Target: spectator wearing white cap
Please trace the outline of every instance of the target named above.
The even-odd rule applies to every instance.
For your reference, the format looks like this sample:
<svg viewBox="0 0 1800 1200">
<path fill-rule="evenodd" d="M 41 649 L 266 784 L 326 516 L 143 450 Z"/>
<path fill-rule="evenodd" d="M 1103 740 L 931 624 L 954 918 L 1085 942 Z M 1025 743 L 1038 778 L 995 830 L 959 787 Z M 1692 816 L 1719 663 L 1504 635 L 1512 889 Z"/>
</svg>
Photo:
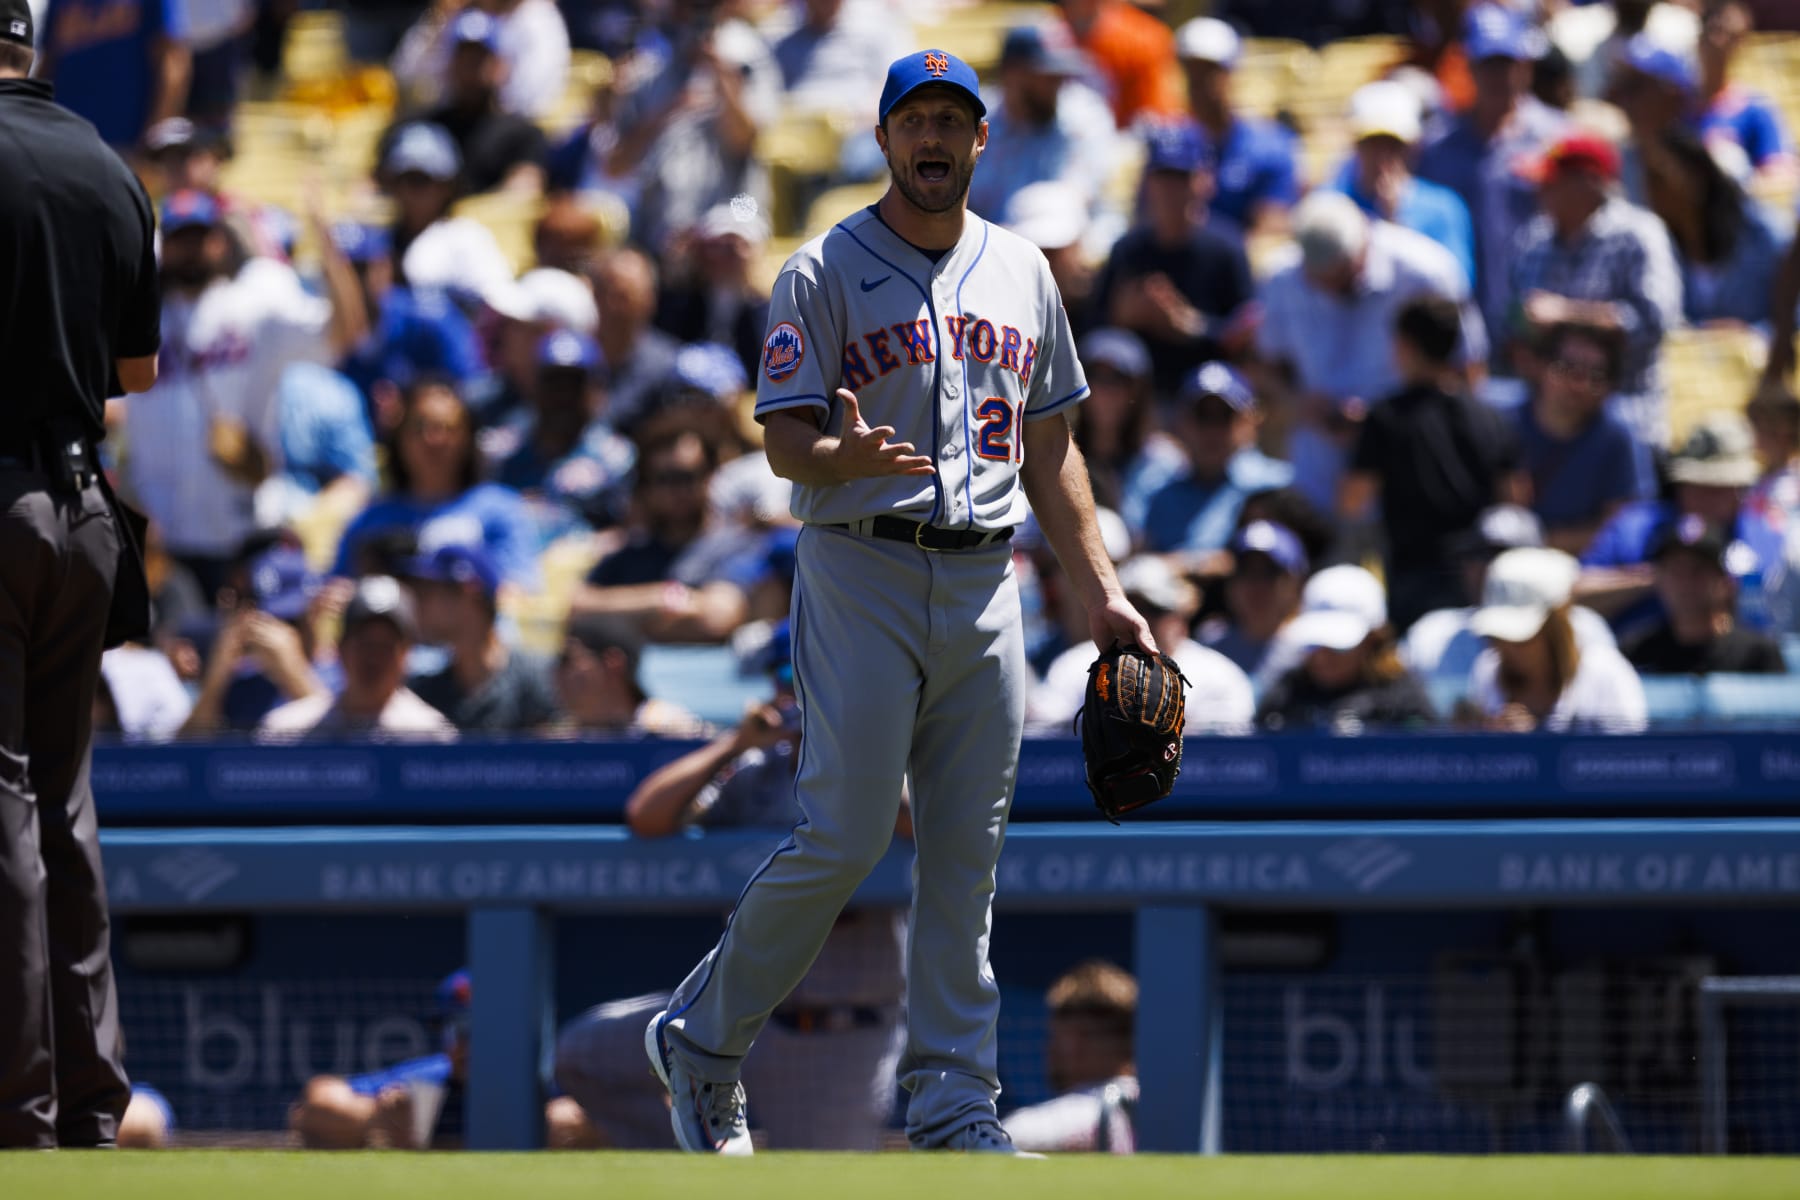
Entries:
<svg viewBox="0 0 1800 1200">
<path fill-rule="evenodd" d="M 1151 390 L 1152 368 L 1149 353 L 1136 335 L 1118 328 L 1101 328 L 1086 335 L 1079 341 L 1079 351 L 1091 391 L 1075 416 L 1075 437 L 1086 461 L 1098 504 L 1123 512 L 1125 497 L 1136 496 L 1135 514 L 1125 515 L 1128 523 L 1141 520 L 1150 489 L 1180 471 L 1184 458 L 1173 439 L 1158 429 L 1157 412 Z"/>
<path fill-rule="evenodd" d="M 752 281 L 751 272 L 771 233 L 760 204 L 750 195 L 740 195 L 710 208 L 686 238 L 681 239 L 670 255 L 656 317 L 657 326 L 683 343 L 716 343 L 733 348 L 750 377 L 758 369 L 763 342 L 768 329 L 769 295 Z"/>
<path fill-rule="evenodd" d="M 1094 319 L 1138 333 L 1150 349 L 1158 387 L 1165 394 L 1174 391 L 1188 372 L 1206 361 L 1237 359 L 1248 347 L 1255 334 L 1254 286 L 1241 237 L 1229 222 L 1210 220 L 1208 203 L 1214 192 L 1214 152 L 1203 131 L 1191 124 L 1151 128 L 1141 196 L 1141 221 L 1116 241 L 1094 290 Z"/>
<path fill-rule="evenodd" d="M 1470 627 L 1490 644 L 1471 669 L 1467 701 L 1474 717 L 1486 728 L 1509 732 L 1635 733 L 1646 728 L 1648 703 L 1636 672 L 1615 648 L 1579 644 L 1570 617 L 1571 592 L 1580 568 L 1572 556 L 1547 548 L 1519 548 L 1498 556 L 1487 571 L 1482 604 Z"/>
<path fill-rule="evenodd" d="M 1469 626 L 1480 603 L 1490 562 L 1510 549 L 1545 546 L 1545 529 L 1530 509 L 1514 505 L 1497 505 L 1482 514 L 1474 529 L 1457 541 L 1453 552 L 1463 580 L 1464 603 L 1425 614 L 1408 629 L 1402 645 L 1402 660 L 1421 677 L 1464 679 L 1486 643 Z M 1573 605 L 1569 615 L 1578 646 L 1615 647 L 1615 637 L 1605 619 L 1588 607 Z"/>
<path fill-rule="evenodd" d="M 1404 383 L 1393 349 L 1393 332 L 1400 312 L 1408 302 L 1428 294 L 1449 298 L 1460 306 L 1462 339 L 1456 362 L 1472 378 L 1487 359 L 1488 343 L 1462 270 L 1448 250 L 1422 235 L 1383 220 L 1371 220 L 1347 195 L 1316 190 L 1294 213 L 1298 254 L 1270 274 L 1261 287 L 1263 314 L 1257 345 L 1262 358 L 1294 394 L 1288 450 L 1298 472 L 1297 484 L 1315 506 L 1330 511 L 1337 503 L 1336 489 L 1359 422 L 1370 404 L 1398 390 Z"/>
<path fill-rule="evenodd" d="M 1368 215 L 1411 229 L 1439 243 L 1454 256 L 1469 282 L 1475 278 L 1473 228 L 1466 204 L 1448 188 L 1414 176 L 1411 161 L 1423 131 L 1421 104 L 1416 91 L 1397 81 L 1381 80 L 1360 87 L 1350 99 L 1350 128 L 1355 141 L 1352 157 L 1340 174 L 1335 188 L 1350 196 Z"/>
<path fill-rule="evenodd" d="M 1186 734 L 1248 734 L 1256 706 L 1250 681 L 1242 669 L 1218 652 L 1193 640 L 1188 632 L 1201 600 L 1197 588 L 1174 572 L 1164 559 L 1141 555 L 1118 566 L 1120 588 L 1150 623 L 1160 648 L 1173 657 L 1188 682 Z M 1085 696 L 1089 667 L 1099 652 L 1093 641 L 1084 641 L 1063 652 L 1050 665 L 1041 684 L 1030 693 L 1027 722 L 1045 730 L 1067 731 Z"/>
<path fill-rule="evenodd" d="M 1012 197 L 1027 185 L 1056 180 L 1077 189 L 1090 209 L 1100 197 L 1120 157 L 1121 141 L 1106 103 L 1080 80 L 1087 68 L 1084 57 L 1061 25 L 1024 24 L 1007 31 L 1002 47 L 997 95 L 986 96 L 990 137 L 968 191 L 969 209 L 990 220 L 1002 220 Z"/>
<path fill-rule="evenodd" d="M 1386 598 L 1379 580 L 1359 566 L 1341 565 L 1322 569 L 1309 580 L 1302 594 L 1301 611 L 1282 633 L 1282 638 L 1303 655 L 1299 663 L 1272 681 L 1263 692 L 1256 719 L 1265 730 L 1294 732 L 1318 729 L 1350 735 L 1372 729 L 1427 726 L 1438 720 L 1426 691 L 1400 660 L 1396 638 L 1387 620 Z"/>
<path fill-rule="evenodd" d="M 1190 121 L 1204 132 L 1216 155 L 1216 188 L 1210 202 L 1212 211 L 1248 232 L 1282 226 L 1287 211 L 1301 196 L 1297 167 L 1298 147 L 1294 136 L 1276 123 L 1236 113 L 1232 107 L 1231 78 L 1243 48 L 1236 29 L 1215 17 L 1199 17 L 1185 23 L 1176 30 L 1176 49 L 1186 81 Z"/>
<path fill-rule="evenodd" d="M 415 289 L 438 289 L 461 301 L 474 300 L 492 304 L 510 291 L 514 282 L 513 268 L 490 230 L 473 218 L 452 216 L 451 209 L 461 190 L 462 159 L 453 137 L 440 126 L 426 122 L 409 122 L 390 131 L 381 157 L 377 180 L 394 201 L 395 218 L 390 235 L 394 259 L 399 265 L 397 282 Z"/>
<path fill-rule="evenodd" d="M 493 362 L 498 390 L 494 395 L 482 399 L 478 406 L 481 423 L 491 426 L 529 408 L 535 393 L 541 345 L 549 335 L 564 330 L 592 340 L 599 331 L 599 315 L 592 289 L 585 280 L 571 273 L 551 268 L 538 268 L 523 274 L 514 285 L 490 300 L 490 307 L 499 320 L 494 336 Z M 503 458 L 509 451 L 483 437 L 482 450 L 489 458 Z"/>
<path fill-rule="evenodd" d="M 1089 257 L 1089 244 L 1112 242 L 1104 231 L 1117 220 L 1107 213 L 1097 223 L 1090 209 L 1087 192 L 1071 184 L 1050 180 L 1022 186 L 1008 201 L 1003 223 L 1009 230 L 1038 247 L 1047 260 L 1073 330 L 1080 337 L 1100 319 L 1093 311 L 1096 274 Z"/>
</svg>

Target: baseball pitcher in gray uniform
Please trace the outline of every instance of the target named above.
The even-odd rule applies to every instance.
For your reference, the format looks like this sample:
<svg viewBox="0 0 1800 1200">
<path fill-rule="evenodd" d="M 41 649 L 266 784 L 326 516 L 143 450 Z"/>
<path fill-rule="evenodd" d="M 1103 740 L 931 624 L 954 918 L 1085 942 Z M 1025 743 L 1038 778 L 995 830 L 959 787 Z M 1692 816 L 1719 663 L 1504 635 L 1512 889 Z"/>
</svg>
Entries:
<svg viewBox="0 0 1800 1200">
<path fill-rule="evenodd" d="M 766 1021 L 807 972 L 848 898 L 890 844 L 904 779 L 910 778 L 916 855 L 907 968 L 907 1038 L 898 1073 L 909 1097 L 905 1130 L 913 1147 L 1015 1153 L 996 1117 L 998 991 L 987 959 L 995 872 L 1016 777 L 1028 674 L 1009 538 L 1030 507 L 1086 605 L 1095 642 L 1131 641 L 1155 649 L 1144 619 L 1125 601 L 1098 533 L 1087 471 L 1072 440 L 1068 416 L 1088 391 L 1059 295 L 1044 257 L 1034 246 L 966 211 L 966 192 L 989 132 L 973 70 L 936 48 L 904 57 L 890 66 L 874 131 L 893 176 L 885 196 L 795 252 L 775 284 L 755 403 L 772 469 L 795 484 L 791 510 L 801 521 L 791 618 L 795 679 L 803 729 L 795 787 L 801 820 L 746 885 L 720 940 L 644 1030 L 651 1067 L 670 1090 L 672 1130 L 687 1151 L 749 1154 L 741 1065 Z"/>
</svg>

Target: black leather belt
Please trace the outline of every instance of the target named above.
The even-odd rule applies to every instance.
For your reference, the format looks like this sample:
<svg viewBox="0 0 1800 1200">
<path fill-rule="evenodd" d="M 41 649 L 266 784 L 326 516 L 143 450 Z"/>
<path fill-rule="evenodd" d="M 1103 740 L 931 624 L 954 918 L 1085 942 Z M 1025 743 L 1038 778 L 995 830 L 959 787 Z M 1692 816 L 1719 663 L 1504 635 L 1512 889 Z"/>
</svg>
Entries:
<svg viewBox="0 0 1800 1200">
<path fill-rule="evenodd" d="M 791 1032 L 805 1034 L 847 1032 L 851 1030 L 881 1028 L 889 1022 L 888 1013 L 879 1007 L 848 1005 L 824 1006 L 795 1006 L 785 1005 L 773 1011 L 769 1019 L 778 1026 Z"/>
<path fill-rule="evenodd" d="M 823 527 L 845 530 L 861 536 L 868 536 L 909 543 L 927 551 L 951 551 L 968 550 L 991 546 L 1007 541 L 1014 535 L 1014 527 L 1007 527 L 996 530 L 952 530 L 891 516 L 878 516 L 855 522 L 827 524 Z"/>
</svg>

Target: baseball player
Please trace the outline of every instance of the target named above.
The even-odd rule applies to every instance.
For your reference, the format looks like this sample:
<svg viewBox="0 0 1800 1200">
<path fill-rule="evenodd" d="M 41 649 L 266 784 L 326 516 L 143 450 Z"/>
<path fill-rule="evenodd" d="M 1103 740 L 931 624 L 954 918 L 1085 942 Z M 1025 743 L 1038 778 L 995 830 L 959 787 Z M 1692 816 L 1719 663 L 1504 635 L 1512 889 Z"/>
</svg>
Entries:
<svg viewBox="0 0 1800 1200">
<path fill-rule="evenodd" d="M 754 1117 L 771 1148 L 874 1151 L 882 1145 L 894 1097 L 894 1070 L 900 1054 L 905 948 L 905 914 L 892 909 L 859 908 L 839 915 L 806 977 L 770 1015 L 770 1024 L 742 1069 L 756 1090 Z M 783 622 L 758 657 L 775 681 L 774 698 L 751 707 L 739 726 L 648 776 L 627 802 L 627 824 L 640 837 L 673 836 L 692 826 L 788 830 L 796 821 L 794 774 L 801 745 L 794 697 L 789 628 Z M 665 1006 L 667 994 L 659 993 L 601 1004 L 571 1021 L 558 1035 L 554 1076 L 611 1149 L 668 1149 L 671 1145 L 668 1099 L 639 1056 L 646 1021 Z"/>
<path fill-rule="evenodd" d="M 1016 1153 L 996 1118 L 998 989 L 987 961 L 995 871 L 1016 776 L 1028 674 L 1009 538 L 1030 507 L 1088 609 L 1093 639 L 1155 645 L 1145 621 L 1122 596 L 1096 524 L 1090 485 L 1067 418 L 1088 390 L 1045 257 L 1029 243 L 966 211 L 966 192 L 988 136 L 974 71 L 937 48 L 898 59 L 887 72 L 875 133 L 893 177 L 884 197 L 798 250 L 775 284 L 755 403 L 772 469 L 795 484 L 791 511 L 801 520 L 791 616 L 796 690 L 803 732 L 795 789 L 801 821 L 752 876 L 719 942 L 645 1028 L 651 1066 L 672 1093 L 672 1125 L 680 1146 L 695 1152 L 750 1153 L 740 1067 L 766 1020 L 806 973 L 848 897 L 890 845 L 904 778 L 910 777 L 917 858 L 907 976 L 907 1044 L 898 1069 L 909 1098 L 905 1130 L 913 1147 Z"/>
</svg>

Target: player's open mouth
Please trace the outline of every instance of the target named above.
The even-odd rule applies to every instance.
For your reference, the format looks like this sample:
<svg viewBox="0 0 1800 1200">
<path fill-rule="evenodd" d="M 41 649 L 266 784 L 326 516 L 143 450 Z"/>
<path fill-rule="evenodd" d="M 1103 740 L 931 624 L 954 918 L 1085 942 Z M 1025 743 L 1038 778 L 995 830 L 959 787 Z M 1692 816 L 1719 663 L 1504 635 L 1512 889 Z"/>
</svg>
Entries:
<svg viewBox="0 0 1800 1200">
<path fill-rule="evenodd" d="M 948 162 L 941 160 L 923 160 L 916 165 L 915 171 L 923 181 L 935 183 L 943 181 L 949 177 L 951 167 Z"/>
</svg>

